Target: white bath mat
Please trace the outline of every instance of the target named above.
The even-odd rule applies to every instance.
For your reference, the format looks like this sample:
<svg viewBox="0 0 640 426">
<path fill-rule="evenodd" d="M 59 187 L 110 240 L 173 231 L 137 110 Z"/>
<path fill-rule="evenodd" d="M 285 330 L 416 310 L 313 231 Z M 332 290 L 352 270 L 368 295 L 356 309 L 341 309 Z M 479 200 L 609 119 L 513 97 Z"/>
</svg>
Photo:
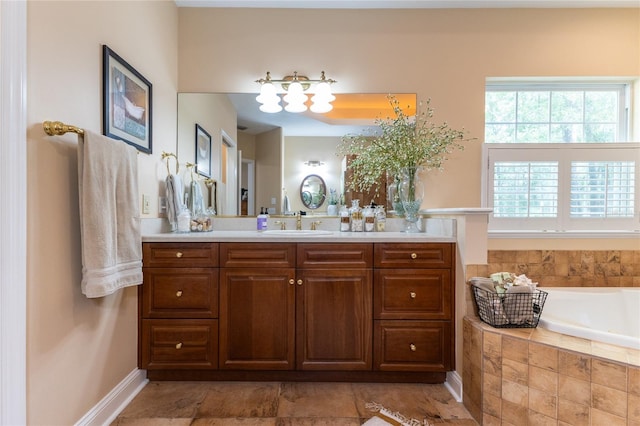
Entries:
<svg viewBox="0 0 640 426">
<path fill-rule="evenodd" d="M 365 426 L 389 426 L 387 425 L 396 426 L 431 426 L 429 422 L 425 419 L 422 421 L 407 417 L 398 412 L 394 412 L 375 402 L 365 403 L 365 408 L 378 413 L 362 424 Z"/>
</svg>

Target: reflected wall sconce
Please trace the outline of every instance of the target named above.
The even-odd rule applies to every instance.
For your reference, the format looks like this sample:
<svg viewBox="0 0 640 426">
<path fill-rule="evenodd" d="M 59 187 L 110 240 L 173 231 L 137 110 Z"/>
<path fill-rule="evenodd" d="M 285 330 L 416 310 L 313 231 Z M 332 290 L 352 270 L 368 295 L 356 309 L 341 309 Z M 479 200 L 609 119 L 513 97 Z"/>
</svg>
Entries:
<svg viewBox="0 0 640 426">
<path fill-rule="evenodd" d="M 304 162 L 304 165 L 312 167 L 318 167 L 324 165 L 325 163 L 321 161 L 317 160 L 309 160 Z"/>
<path fill-rule="evenodd" d="M 266 77 L 255 81 L 261 85 L 260 94 L 255 98 L 261 105 L 259 110 L 269 113 L 276 113 L 282 111 L 281 100 L 286 103 L 284 109 L 289 112 L 296 113 L 303 112 L 307 110 L 308 93 L 313 95 L 311 98 L 312 103 L 309 108 L 312 112 L 319 113 L 325 113 L 331 111 L 332 107 L 331 102 L 336 99 L 331 92 L 331 84 L 336 83 L 335 79 L 327 79 L 323 70 L 320 79 L 315 80 L 310 79 L 306 76 L 298 75 L 296 70 L 292 75 L 285 76 L 282 80 L 276 80 L 272 79 L 269 72 L 266 73 Z"/>
</svg>

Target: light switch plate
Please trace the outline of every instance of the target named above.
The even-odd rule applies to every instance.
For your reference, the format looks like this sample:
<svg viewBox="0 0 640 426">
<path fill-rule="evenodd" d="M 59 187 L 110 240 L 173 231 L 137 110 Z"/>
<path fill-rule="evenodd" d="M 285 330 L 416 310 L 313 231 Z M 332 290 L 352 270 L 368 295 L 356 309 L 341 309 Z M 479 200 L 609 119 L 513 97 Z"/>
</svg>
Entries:
<svg viewBox="0 0 640 426">
<path fill-rule="evenodd" d="M 149 214 L 150 212 L 150 198 L 148 194 L 143 194 L 142 199 L 142 214 Z"/>
<path fill-rule="evenodd" d="M 166 214 L 166 207 L 167 209 L 166 202 L 166 197 L 159 197 L 158 200 L 158 213 L 161 214 Z"/>
</svg>

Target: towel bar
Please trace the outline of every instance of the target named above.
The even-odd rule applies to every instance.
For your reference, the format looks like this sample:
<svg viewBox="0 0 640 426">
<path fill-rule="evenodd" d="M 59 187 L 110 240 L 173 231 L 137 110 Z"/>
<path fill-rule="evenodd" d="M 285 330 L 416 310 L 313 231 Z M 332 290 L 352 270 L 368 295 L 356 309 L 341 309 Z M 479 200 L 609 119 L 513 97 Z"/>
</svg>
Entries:
<svg viewBox="0 0 640 426">
<path fill-rule="evenodd" d="M 66 124 L 60 121 L 43 121 L 43 128 L 46 134 L 50 136 L 59 135 L 63 135 L 69 132 L 72 132 L 80 135 L 84 135 L 84 130 L 78 127 Z"/>
</svg>

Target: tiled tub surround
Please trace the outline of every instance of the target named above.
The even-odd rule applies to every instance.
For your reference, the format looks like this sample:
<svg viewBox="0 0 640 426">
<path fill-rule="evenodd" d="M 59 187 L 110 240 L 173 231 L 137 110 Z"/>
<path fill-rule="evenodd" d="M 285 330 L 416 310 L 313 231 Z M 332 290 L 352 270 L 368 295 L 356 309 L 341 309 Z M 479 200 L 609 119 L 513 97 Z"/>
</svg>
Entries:
<svg viewBox="0 0 640 426">
<path fill-rule="evenodd" d="M 479 423 L 485 425 L 535 425 L 640 426 L 640 351 L 603 344 L 560 334 L 541 329 L 498 329 L 491 327 L 472 317 L 466 317 L 463 321 L 464 346 L 463 351 L 463 401 L 466 408 Z"/>
<path fill-rule="evenodd" d="M 640 287 L 640 250 L 604 250 L 600 251 L 588 250 L 489 250 L 487 256 L 488 265 L 467 265 L 467 277 L 476 276 L 487 276 L 491 273 L 505 271 L 526 275 L 535 282 L 539 282 L 541 286 L 560 287 Z"/>
<path fill-rule="evenodd" d="M 479 423 L 486 425 L 575 425 L 640 426 L 640 351 L 573 337 L 541 329 L 498 329 L 485 324 L 478 319 L 470 288 L 466 288 L 467 316 L 463 321 L 463 400 L 465 406 Z M 640 251 L 568 251 L 525 250 L 521 251 L 488 251 L 488 265 L 467 265 L 466 278 L 474 276 L 487 276 L 493 272 L 508 271 L 526 275 L 543 286 L 577 287 L 582 286 L 640 287 Z"/>
</svg>

